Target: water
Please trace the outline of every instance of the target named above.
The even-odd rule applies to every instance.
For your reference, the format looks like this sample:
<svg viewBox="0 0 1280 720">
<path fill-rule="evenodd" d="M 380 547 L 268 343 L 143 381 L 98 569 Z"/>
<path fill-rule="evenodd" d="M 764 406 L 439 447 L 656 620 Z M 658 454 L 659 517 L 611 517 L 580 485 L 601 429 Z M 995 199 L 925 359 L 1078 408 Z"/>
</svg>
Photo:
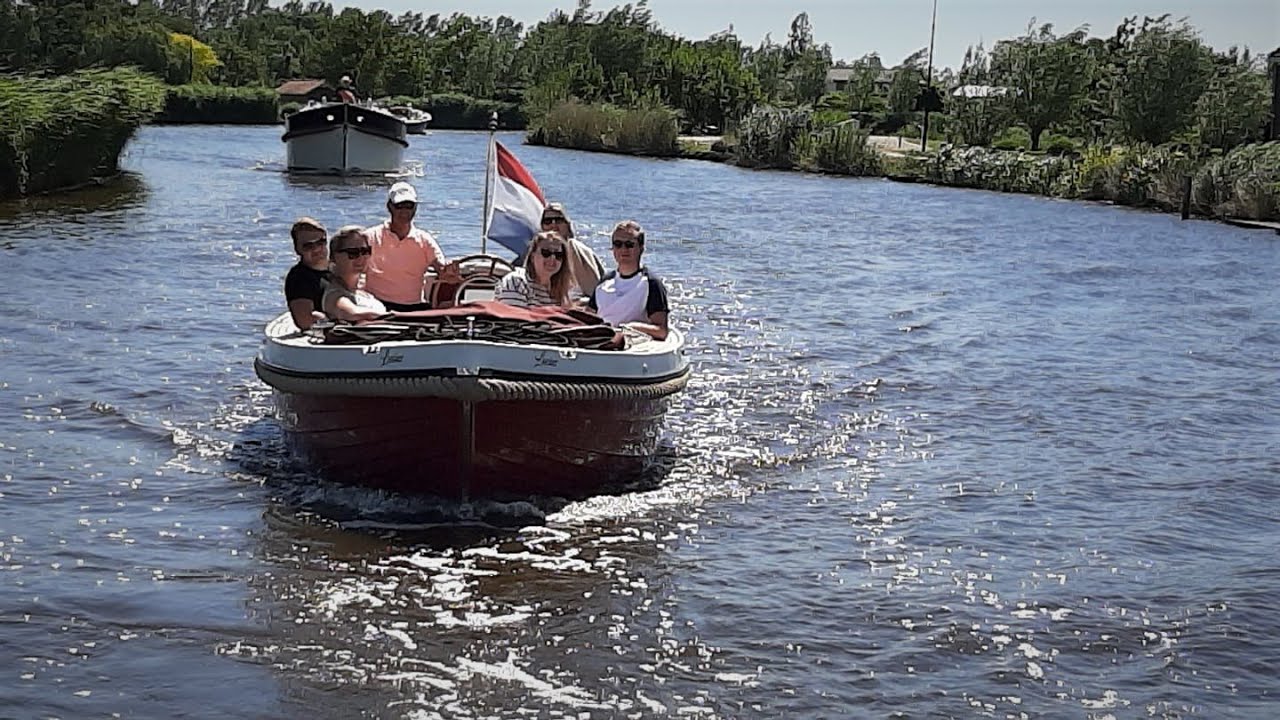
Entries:
<svg viewBox="0 0 1280 720">
<path fill-rule="evenodd" d="M 451 506 L 314 483 L 284 455 L 267 390 L 250 369 L 263 323 L 283 308 L 282 277 L 293 259 L 286 228 L 299 214 L 330 225 L 379 221 L 383 190 L 377 183 L 293 181 L 280 172 L 279 128 L 146 128 L 128 150 L 129 177 L 109 188 L 0 206 L 0 255 L 11 281 L 0 315 L 0 717 L 400 718 L 851 717 L 1273 717 L 1277 710 L 1280 458 L 1280 245 L 1274 235 L 1102 206 L 984 193 L 517 147 L 516 151 L 604 257 L 610 223 L 633 216 L 649 228 L 648 263 L 668 279 L 675 323 L 689 334 L 695 378 L 670 415 L 666 473 L 657 489 L 568 504 L 554 500 Z M 453 256 L 477 250 L 484 135 L 438 132 L 412 141 L 424 224 Z"/>
</svg>

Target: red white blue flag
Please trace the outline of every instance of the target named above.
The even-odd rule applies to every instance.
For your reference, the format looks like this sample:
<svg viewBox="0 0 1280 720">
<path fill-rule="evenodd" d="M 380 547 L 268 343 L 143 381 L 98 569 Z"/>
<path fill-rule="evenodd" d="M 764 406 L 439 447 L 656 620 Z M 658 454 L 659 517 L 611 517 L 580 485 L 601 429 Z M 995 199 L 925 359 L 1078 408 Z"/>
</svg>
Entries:
<svg viewBox="0 0 1280 720">
<path fill-rule="evenodd" d="M 494 179 L 490 195 L 491 201 L 486 220 L 486 238 L 500 244 L 518 254 L 522 254 L 530 240 L 540 229 L 541 216 L 546 203 L 541 189 L 526 168 L 500 143 L 495 140 L 490 155 L 490 177 Z"/>
</svg>

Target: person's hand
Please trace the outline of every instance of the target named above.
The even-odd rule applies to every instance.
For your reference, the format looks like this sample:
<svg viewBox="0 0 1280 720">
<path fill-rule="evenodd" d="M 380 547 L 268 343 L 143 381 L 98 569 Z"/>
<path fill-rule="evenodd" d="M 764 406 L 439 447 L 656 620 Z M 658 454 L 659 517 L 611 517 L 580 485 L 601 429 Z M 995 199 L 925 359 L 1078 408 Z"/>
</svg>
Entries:
<svg viewBox="0 0 1280 720">
<path fill-rule="evenodd" d="M 439 279 L 444 282 L 455 283 L 460 283 L 463 279 L 459 263 L 454 261 L 438 269 Z"/>
</svg>

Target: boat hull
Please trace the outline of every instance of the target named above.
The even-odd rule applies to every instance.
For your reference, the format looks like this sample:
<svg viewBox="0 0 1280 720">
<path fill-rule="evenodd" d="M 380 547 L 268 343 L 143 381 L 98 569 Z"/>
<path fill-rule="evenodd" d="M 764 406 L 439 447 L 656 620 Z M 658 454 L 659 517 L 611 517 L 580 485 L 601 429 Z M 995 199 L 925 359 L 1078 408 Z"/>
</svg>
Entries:
<svg viewBox="0 0 1280 720">
<path fill-rule="evenodd" d="M 279 419 L 292 450 L 326 479 L 401 492 L 438 495 L 451 498 L 552 496 L 581 498 L 642 477 L 658 445 L 663 418 L 671 397 L 567 402 L 525 400 L 469 402 L 432 397 L 361 397 L 301 394 L 275 391 Z"/>
<path fill-rule="evenodd" d="M 406 128 L 403 120 L 374 108 L 349 105 L 328 105 L 303 110 L 288 116 L 284 138 L 286 144 L 287 166 L 291 172 L 350 175 L 355 174 L 382 174 L 399 172 L 403 165 Z"/>
</svg>

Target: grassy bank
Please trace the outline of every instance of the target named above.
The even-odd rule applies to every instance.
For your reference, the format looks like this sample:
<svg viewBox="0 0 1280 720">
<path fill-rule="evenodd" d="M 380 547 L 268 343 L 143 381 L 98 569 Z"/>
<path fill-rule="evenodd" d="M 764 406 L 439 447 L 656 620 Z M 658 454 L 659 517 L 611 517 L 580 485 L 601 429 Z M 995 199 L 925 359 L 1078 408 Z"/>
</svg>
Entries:
<svg viewBox="0 0 1280 720">
<path fill-rule="evenodd" d="M 88 70 L 48 79 L 22 76 L 0 77 L 0 197 L 10 197 L 79 185 L 117 172 L 120 153 L 137 128 L 161 109 L 165 95 L 164 84 L 153 77 L 126 67 L 109 70 Z"/>
<path fill-rule="evenodd" d="M 589 105 L 570 100 L 556 104 L 532 126 L 526 140 L 529 144 L 574 149 L 665 157 L 679 156 L 678 133 L 678 120 L 675 112 L 665 107 L 622 108 L 610 105 Z"/>
<path fill-rule="evenodd" d="M 870 142 L 868 133 L 849 124 L 823 125 L 805 110 L 760 108 L 748 115 L 736 130 L 736 142 L 682 139 L 671 154 L 664 135 L 659 152 L 643 143 L 622 141 L 618 128 L 643 124 L 641 112 L 566 102 L 552 110 L 528 142 L 567 148 L 646 155 L 673 155 L 693 159 L 727 162 L 750 168 L 795 170 L 857 176 L 884 176 L 895 180 L 1063 198 L 1105 201 L 1127 206 L 1180 212 L 1190 181 L 1189 212 L 1203 217 L 1280 221 L 1280 142 L 1248 144 L 1223 154 L 1174 145 L 1094 146 L 1063 154 L 944 145 L 929 152 L 887 150 Z"/>
<path fill-rule="evenodd" d="M 924 181 L 943 185 L 1044 195 L 1058 198 L 1098 200 L 1129 206 L 1173 212 L 1180 211 L 1190 178 L 1189 211 L 1195 214 L 1213 218 L 1232 217 L 1259 220 L 1280 220 L 1280 142 L 1243 145 L 1225 154 L 1197 154 L 1176 146 L 1090 147 L 1078 156 L 1052 156 L 1015 151 L 947 147 L 916 162 L 909 172 Z"/>
<path fill-rule="evenodd" d="M 279 122 L 280 110 L 277 95 L 273 89 L 262 87 L 225 87 L 206 84 L 192 84 L 168 87 L 163 111 L 155 118 L 155 122 L 179 124 L 271 124 Z"/>
</svg>

